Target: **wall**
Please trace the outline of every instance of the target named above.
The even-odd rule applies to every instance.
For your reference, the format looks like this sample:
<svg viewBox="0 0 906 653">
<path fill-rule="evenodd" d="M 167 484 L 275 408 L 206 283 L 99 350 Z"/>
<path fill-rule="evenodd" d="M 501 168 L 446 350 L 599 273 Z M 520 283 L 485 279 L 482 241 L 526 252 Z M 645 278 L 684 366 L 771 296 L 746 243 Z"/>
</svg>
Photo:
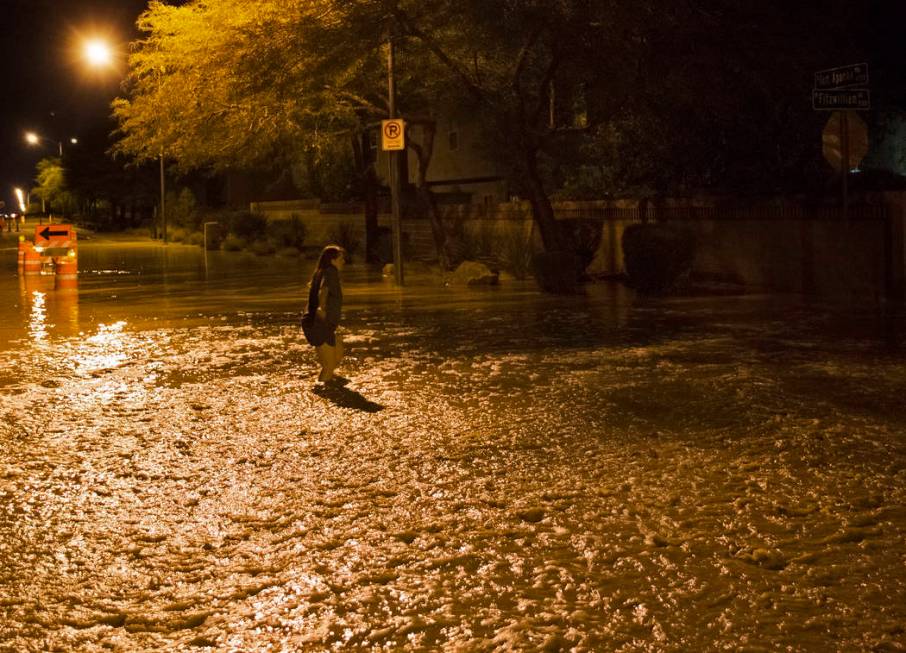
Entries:
<svg viewBox="0 0 906 653">
<path fill-rule="evenodd" d="M 721 221 L 704 220 L 689 224 L 698 238 L 694 270 L 701 275 L 735 280 L 754 290 L 775 290 L 798 293 L 878 298 L 884 293 L 884 244 L 885 224 L 883 220 L 867 218 L 853 219 L 848 223 L 838 220 L 799 218 Z"/>
<path fill-rule="evenodd" d="M 885 296 L 902 299 L 906 285 L 906 193 L 884 193 L 861 197 L 859 205 L 851 207 L 846 221 L 839 207 L 808 206 L 794 199 L 779 199 L 745 205 L 719 198 L 703 198 L 646 205 L 634 200 L 555 203 L 557 219 L 581 219 L 600 228 L 600 243 L 588 271 L 596 275 L 616 275 L 624 270 L 621 240 L 625 228 L 644 219 L 680 225 L 696 234 L 697 248 L 694 270 L 700 277 L 738 281 L 752 291 L 776 291 L 877 299 Z M 284 219 L 296 214 L 307 224 L 309 244 L 322 245 L 329 241 L 331 231 L 341 222 L 349 224 L 364 244 L 364 219 L 362 209 L 353 205 L 327 205 L 314 201 L 253 203 L 250 210 L 266 214 L 270 219 Z M 542 246 L 527 202 L 506 202 L 494 206 L 468 205 L 441 207 L 446 220 L 458 220 L 475 236 L 483 231 L 503 238 L 505 234 L 534 239 L 536 249 Z M 426 260 L 437 259 L 429 222 L 425 219 L 404 219 L 401 224 L 413 258 Z M 381 213 L 378 224 L 390 228 L 391 216 Z"/>
</svg>

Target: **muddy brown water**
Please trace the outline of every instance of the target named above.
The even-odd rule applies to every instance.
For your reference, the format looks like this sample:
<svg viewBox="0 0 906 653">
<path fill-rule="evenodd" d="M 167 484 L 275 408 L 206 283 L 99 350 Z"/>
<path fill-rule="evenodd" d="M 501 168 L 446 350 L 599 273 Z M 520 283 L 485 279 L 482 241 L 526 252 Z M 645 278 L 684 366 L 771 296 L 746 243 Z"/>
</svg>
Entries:
<svg viewBox="0 0 906 653">
<path fill-rule="evenodd" d="M 404 291 L 355 263 L 344 272 L 347 387 L 314 393 L 315 360 L 295 326 L 312 262 L 215 254 L 183 246 L 81 244 L 78 292 L 54 291 L 51 278 L 19 279 L 12 249 L 0 253 L 0 651 L 302 651 L 315 650 L 836 651 L 904 650 L 906 639 L 906 380 L 904 322 L 894 307 L 838 307 L 765 296 L 639 299 L 617 285 L 595 285 L 578 297 L 552 298 L 519 281 L 484 289 L 446 289 L 425 275 L 414 275 Z"/>
</svg>

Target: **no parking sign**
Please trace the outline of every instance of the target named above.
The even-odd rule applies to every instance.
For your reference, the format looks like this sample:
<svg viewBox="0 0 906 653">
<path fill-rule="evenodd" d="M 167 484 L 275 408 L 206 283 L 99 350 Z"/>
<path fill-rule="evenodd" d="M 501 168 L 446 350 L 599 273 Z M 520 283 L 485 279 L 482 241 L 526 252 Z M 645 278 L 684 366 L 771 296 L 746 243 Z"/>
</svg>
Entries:
<svg viewBox="0 0 906 653">
<path fill-rule="evenodd" d="M 382 142 L 382 150 L 386 151 L 405 150 L 405 127 L 403 119 L 391 119 L 389 120 L 383 120 L 381 124 Z"/>
</svg>

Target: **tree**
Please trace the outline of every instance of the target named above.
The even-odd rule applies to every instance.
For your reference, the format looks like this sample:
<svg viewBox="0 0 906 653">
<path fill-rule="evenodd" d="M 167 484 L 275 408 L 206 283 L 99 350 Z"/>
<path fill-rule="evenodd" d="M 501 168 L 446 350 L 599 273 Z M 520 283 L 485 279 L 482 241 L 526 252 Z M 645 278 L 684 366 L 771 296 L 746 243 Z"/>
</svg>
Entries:
<svg viewBox="0 0 906 653">
<path fill-rule="evenodd" d="M 627 190 L 652 195 L 701 189 L 766 189 L 816 174 L 820 125 L 807 103 L 812 73 L 859 52 L 843 31 L 859 4 L 840 0 L 790 5 L 779 0 L 740 4 L 734 0 L 695 0 L 679 3 L 662 0 L 496 0 L 322 0 L 306 3 L 284 0 L 239 3 L 234 0 L 198 0 L 176 7 L 153 1 L 139 22 L 147 37 L 138 43 L 130 60 L 129 98 L 117 100 L 114 106 L 122 137 L 116 149 L 142 160 L 154 160 L 163 153 L 182 170 L 208 166 L 218 171 L 266 162 L 285 169 L 296 163 L 311 171 L 338 138 L 350 144 L 368 210 L 376 226 L 375 177 L 365 132 L 369 124 L 387 113 L 383 46 L 392 35 L 405 61 L 399 80 L 401 112 L 421 133 L 410 141 L 418 160 L 417 187 L 443 259 L 449 256 L 448 234 L 438 218 L 426 180 L 431 158 L 434 123 L 439 113 L 461 112 L 483 128 L 488 156 L 502 163 L 516 192 L 528 199 L 546 250 L 568 251 L 574 244 L 555 219 L 549 194 L 582 174 L 599 184 L 599 195 Z M 309 178 L 312 188 L 325 187 L 316 175 Z"/>
<path fill-rule="evenodd" d="M 159 195 L 159 190 L 156 166 L 144 164 L 138 165 L 115 159 L 108 154 L 111 143 L 109 133 L 112 127 L 108 124 L 99 124 L 94 128 L 81 133 L 78 146 L 67 149 L 63 161 L 67 187 L 78 200 L 80 213 L 94 223 L 126 226 L 127 208 L 134 225 L 150 217 Z"/>
<path fill-rule="evenodd" d="M 488 151 L 509 166 L 513 188 L 529 199 L 547 249 L 569 246 L 558 232 L 547 195 L 566 183 L 597 196 L 618 194 L 657 195 L 698 191 L 771 192 L 821 185 L 828 174 L 820 154 L 820 132 L 825 116 L 811 109 L 812 74 L 818 69 L 872 59 L 874 96 L 892 96 L 898 69 L 893 52 L 902 51 L 902 38 L 882 45 L 868 26 L 897 19 L 890 15 L 895 2 L 857 3 L 845 0 L 788 4 L 779 0 L 741 3 L 736 0 L 637 0 L 561 1 L 509 0 L 494 2 L 433 0 L 387 2 L 404 35 L 420 44 L 474 100 L 473 116 L 480 116 L 490 128 L 485 140 L 493 145 Z M 878 65 L 874 53 L 886 49 L 886 65 Z"/>
<path fill-rule="evenodd" d="M 539 157 L 560 134 L 576 130 L 576 126 L 552 120 L 552 107 L 556 105 L 555 87 L 579 86 L 578 73 L 599 28 L 596 18 L 601 9 L 584 0 L 566 0 L 554 3 L 528 0 L 491 3 L 430 0 L 424 2 L 385 2 L 385 6 L 395 19 L 402 34 L 419 44 L 437 64 L 432 74 L 459 85 L 469 96 L 473 115 L 479 116 L 486 129 L 486 141 L 510 171 L 510 179 L 516 189 L 529 200 L 545 248 L 549 251 L 569 250 L 568 238 L 556 222 Z"/>
<path fill-rule="evenodd" d="M 75 209 L 76 203 L 73 196 L 66 187 L 63 167 L 61 161 L 58 157 L 49 157 L 39 161 L 36 167 L 37 174 L 36 179 L 37 185 L 29 192 L 42 201 L 47 211 L 53 212 L 53 206 L 60 212 L 69 216 Z"/>
<path fill-rule="evenodd" d="M 286 170 L 296 165 L 313 171 L 313 164 L 330 167 L 326 155 L 335 150 L 335 141 L 353 142 L 359 183 L 366 200 L 366 228 L 371 236 L 377 231 L 376 180 L 364 141 L 367 124 L 387 112 L 377 81 L 382 79 L 378 57 L 380 42 L 372 31 L 339 29 L 348 24 L 343 3 L 325 2 L 301 3 L 283 0 L 241 4 L 231 0 L 212 0 L 175 7 L 153 1 L 138 23 L 147 36 L 137 43 L 130 61 L 128 97 L 115 100 L 114 109 L 121 137 L 115 150 L 143 161 L 164 155 L 181 171 L 204 168 L 216 171 L 261 167 Z M 320 182 L 308 175 L 316 191 Z"/>
<path fill-rule="evenodd" d="M 337 188 L 357 187 L 366 204 L 366 228 L 371 246 L 377 231 L 377 180 L 367 130 L 376 120 L 387 116 L 386 76 L 384 48 L 394 20 L 383 3 L 330 1 L 303 3 L 280 0 L 242 4 L 231 0 L 211 0 L 174 7 L 153 1 L 138 23 L 148 37 L 138 42 L 131 57 L 128 97 L 115 100 L 114 109 L 121 137 L 115 150 L 145 162 L 163 155 L 183 171 L 204 167 L 221 170 L 268 165 L 276 169 L 292 168 L 304 172 L 304 186 L 321 197 L 336 195 Z M 421 116 L 430 115 L 430 88 L 411 69 L 398 79 L 402 107 L 417 107 Z M 352 183 L 336 182 L 336 170 L 343 172 L 348 161 L 354 164 L 357 179 Z M 421 198 L 431 198 L 423 170 L 418 183 Z M 423 203 L 434 225 L 439 220 L 433 201 Z M 418 161 L 425 170 L 430 162 L 430 150 L 421 149 Z M 351 158 L 337 152 L 338 141 L 351 146 Z M 437 242 L 442 262 L 446 262 L 447 245 Z M 421 121 L 430 127 L 432 119 Z"/>
<path fill-rule="evenodd" d="M 823 116 L 813 111 L 809 99 L 814 71 L 864 57 L 856 25 L 863 23 L 858 3 L 830 0 L 819 7 L 810 2 L 791 5 L 773 0 L 756 3 L 740 3 L 727 0 L 699 0 L 683 3 L 646 3 L 639 6 L 643 19 L 633 28 L 635 46 L 626 63 L 631 75 L 613 80 L 592 80 L 590 104 L 598 108 L 593 131 L 576 161 L 593 182 L 613 193 L 629 193 L 642 196 L 685 193 L 703 190 L 738 192 L 773 192 L 814 185 L 824 174 L 820 151 L 820 132 Z"/>
</svg>

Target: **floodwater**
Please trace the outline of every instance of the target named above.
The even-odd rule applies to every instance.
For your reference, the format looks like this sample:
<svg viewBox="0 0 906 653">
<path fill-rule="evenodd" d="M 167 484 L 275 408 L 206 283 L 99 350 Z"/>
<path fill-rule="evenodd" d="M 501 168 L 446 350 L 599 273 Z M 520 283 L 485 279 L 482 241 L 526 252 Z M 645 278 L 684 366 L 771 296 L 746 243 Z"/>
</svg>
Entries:
<svg viewBox="0 0 906 653">
<path fill-rule="evenodd" d="M 0 255 L 0 651 L 284 651 L 371 650 L 509 651 L 899 651 L 906 647 L 906 328 L 894 308 L 814 306 L 793 298 L 745 296 L 640 300 L 617 286 L 596 285 L 579 297 L 551 298 L 520 282 L 484 289 L 445 289 L 415 276 L 405 291 L 353 264 L 344 273 L 348 386 L 320 393 L 311 390 L 317 366 L 296 325 L 311 262 L 251 259 L 179 246 L 81 245 L 79 291 L 56 291 L 49 279 L 18 279 L 12 249 Z"/>
</svg>

